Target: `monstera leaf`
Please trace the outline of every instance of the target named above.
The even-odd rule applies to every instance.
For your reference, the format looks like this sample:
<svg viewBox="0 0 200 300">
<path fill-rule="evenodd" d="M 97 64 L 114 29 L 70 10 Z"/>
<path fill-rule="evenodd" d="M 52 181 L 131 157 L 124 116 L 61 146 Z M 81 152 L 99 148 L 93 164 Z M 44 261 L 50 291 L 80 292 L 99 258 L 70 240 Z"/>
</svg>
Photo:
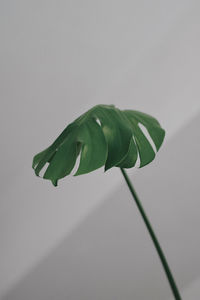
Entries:
<svg viewBox="0 0 200 300">
<path fill-rule="evenodd" d="M 155 145 L 156 150 L 158 151 L 164 139 L 165 132 L 160 126 L 159 122 L 154 118 L 138 111 L 130 110 L 121 110 L 112 105 L 97 105 L 82 115 L 73 122 L 69 124 L 54 142 L 53 144 L 43 151 L 39 153 L 34 157 L 32 166 L 35 170 L 35 174 L 38 176 L 43 167 L 48 163 L 49 164 L 42 178 L 50 179 L 56 187 L 58 179 L 63 178 L 71 172 L 75 165 L 77 158 L 80 153 L 80 161 L 78 169 L 74 176 L 88 173 L 105 165 L 105 171 L 115 166 L 122 168 L 130 168 L 135 166 L 138 156 L 140 160 L 140 168 L 151 162 L 155 158 L 155 153 L 151 144 L 142 129 L 142 125 L 146 128 L 151 138 Z"/>
<path fill-rule="evenodd" d="M 43 177 L 52 181 L 53 185 L 57 186 L 58 180 L 70 174 L 76 163 L 77 159 L 80 153 L 80 162 L 77 170 L 75 176 L 82 174 L 88 173 L 105 165 L 105 171 L 113 167 L 119 167 L 130 191 L 133 198 L 134 199 L 159 256 L 175 299 L 181 300 L 180 294 L 162 249 L 134 188 L 124 168 L 130 168 L 135 166 L 138 158 L 140 162 L 140 168 L 151 162 L 155 157 L 155 152 L 159 150 L 165 136 L 165 132 L 155 118 L 141 112 L 132 110 L 120 110 L 113 105 L 97 105 L 82 115 L 73 122 L 69 124 L 53 143 L 46 149 L 39 153 L 34 157 L 32 166 L 37 176 L 47 163 L 48 165 Z"/>
</svg>

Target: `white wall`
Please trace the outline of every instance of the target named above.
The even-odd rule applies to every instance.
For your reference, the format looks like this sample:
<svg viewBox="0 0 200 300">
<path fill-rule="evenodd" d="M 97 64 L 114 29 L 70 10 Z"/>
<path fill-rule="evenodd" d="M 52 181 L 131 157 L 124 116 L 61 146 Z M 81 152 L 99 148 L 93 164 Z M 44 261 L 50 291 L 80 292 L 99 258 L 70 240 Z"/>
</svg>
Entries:
<svg viewBox="0 0 200 300">
<path fill-rule="evenodd" d="M 43 258 L 85 218 L 92 209 L 114 191 L 121 179 L 115 169 L 105 174 L 101 170 L 79 178 L 66 177 L 56 189 L 47 182 L 35 177 L 31 168 L 32 156 L 51 143 L 66 125 L 81 113 L 97 103 L 115 104 L 121 108 L 134 108 L 156 116 L 166 129 L 168 138 L 174 134 L 200 110 L 199 75 L 200 71 L 199 12 L 200 5 L 198 1 L 110 1 L 24 1 L 4 1 L 0 1 L 0 49 L 1 117 L 1 175 L 0 226 L 0 295 L 7 291 L 37 263 Z M 84 189 L 90 185 L 93 189 Z"/>
<path fill-rule="evenodd" d="M 67 237 L 8 293 L 2 300 L 46 300 L 53 299 L 62 300 L 66 299 L 75 300 L 112 300 L 131 299 L 144 300 L 166 300 L 172 295 L 156 252 L 133 200 L 125 183 L 122 179 L 115 191 L 106 198 L 104 202 L 100 205 Z M 158 155 L 157 159 L 152 164 L 132 175 L 131 179 L 140 197 L 158 236 L 181 292 L 185 289 L 185 296 L 182 300 L 197 300 L 194 293 L 200 292 L 200 286 L 194 285 L 200 274 L 200 262 L 199 258 L 200 238 L 198 230 L 200 225 L 199 210 L 199 165 L 198 158 L 200 151 L 200 134 L 199 130 L 200 124 L 200 114 L 188 126 L 183 128 L 162 150 Z M 115 173 L 121 173 L 117 168 Z"/>
</svg>

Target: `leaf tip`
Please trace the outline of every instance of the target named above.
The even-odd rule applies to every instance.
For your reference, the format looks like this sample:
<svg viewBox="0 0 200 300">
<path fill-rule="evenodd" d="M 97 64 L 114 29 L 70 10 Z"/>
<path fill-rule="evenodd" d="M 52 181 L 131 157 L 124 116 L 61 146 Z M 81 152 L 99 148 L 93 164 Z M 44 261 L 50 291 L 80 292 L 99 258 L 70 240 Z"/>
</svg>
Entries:
<svg viewBox="0 0 200 300">
<path fill-rule="evenodd" d="M 51 181 L 54 186 L 57 187 L 58 185 L 58 180 L 56 179 L 57 180 L 53 179 Z"/>
</svg>

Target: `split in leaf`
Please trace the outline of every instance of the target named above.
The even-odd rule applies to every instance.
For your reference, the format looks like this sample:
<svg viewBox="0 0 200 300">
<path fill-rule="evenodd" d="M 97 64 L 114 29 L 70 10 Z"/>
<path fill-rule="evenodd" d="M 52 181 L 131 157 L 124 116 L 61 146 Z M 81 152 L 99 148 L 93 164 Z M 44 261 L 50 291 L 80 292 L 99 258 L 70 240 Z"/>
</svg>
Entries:
<svg viewBox="0 0 200 300">
<path fill-rule="evenodd" d="M 82 115 L 73 122 L 69 124 L 54 142 L 53 144 L 43 151 L 35 155 L 32 166 L 37 176 L 46 164 L 49 164 L 42 178 L 51 180 L 54 185 L 57 185 L 58 180 L 70 174 L 75 165 L 77 159 L 80 153 L 80 161 L 78 169 L 74 176 L 88 173 L 105 165 L 105 171 L 115 166 L 122 168 L 130 168 L 135 166 L 138 156 L 140 160 L 140 168 L 151 162 L 155 157 L 155 153 L 149 140 L 141 129 L 140 123 L 146 128 L 154 144 L 157 151 L 158 151 L 164 139 L 165 133 L 156 119 L 146 114 L 132 110 L 121 110 L 112 105 L 97 105 Z"/>
</svg>

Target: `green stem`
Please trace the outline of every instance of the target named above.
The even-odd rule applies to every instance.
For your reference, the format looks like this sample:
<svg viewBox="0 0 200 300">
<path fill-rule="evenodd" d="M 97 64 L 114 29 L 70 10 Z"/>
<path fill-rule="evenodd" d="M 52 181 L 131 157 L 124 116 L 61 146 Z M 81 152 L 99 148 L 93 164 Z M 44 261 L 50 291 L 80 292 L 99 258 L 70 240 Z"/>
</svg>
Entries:
<svg viewBox="0 0 200 300">
<path fill-rule="evenodd" d="M 135 201 L 138 208 L 145 223 L 153 242 L 159 256 L 165 272 L 171 288 L 173 294 L 175 299 L 177 300 L 181 300 L 181 297 L 170 269 L 164 254 L 158 241 L 151 225 L 149 221 L 141 204 L 137 194 L 132 185 L 127 174 L 123 168 L 121 168 L 121 171 L 123 175 L 131 193 Z"/>
</svg>

